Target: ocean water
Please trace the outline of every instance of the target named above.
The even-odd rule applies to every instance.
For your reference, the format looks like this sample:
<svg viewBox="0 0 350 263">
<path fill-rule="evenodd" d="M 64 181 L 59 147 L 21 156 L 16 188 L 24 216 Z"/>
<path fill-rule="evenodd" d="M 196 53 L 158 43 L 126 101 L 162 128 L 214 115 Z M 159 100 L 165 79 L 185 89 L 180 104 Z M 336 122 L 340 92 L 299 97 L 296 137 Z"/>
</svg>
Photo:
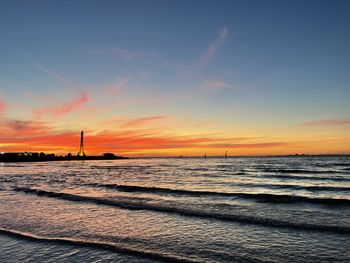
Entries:
<svg viewBox="0 0 350 263">
<path fill-rule="evenodd" d="M 98 161 L 47 162 L 39 163 L 0 163 L 0 262 L 350 262 L 350 157 L 306 157 L 302 157 L 216 158 L 165 158 Z"/>
</svg>

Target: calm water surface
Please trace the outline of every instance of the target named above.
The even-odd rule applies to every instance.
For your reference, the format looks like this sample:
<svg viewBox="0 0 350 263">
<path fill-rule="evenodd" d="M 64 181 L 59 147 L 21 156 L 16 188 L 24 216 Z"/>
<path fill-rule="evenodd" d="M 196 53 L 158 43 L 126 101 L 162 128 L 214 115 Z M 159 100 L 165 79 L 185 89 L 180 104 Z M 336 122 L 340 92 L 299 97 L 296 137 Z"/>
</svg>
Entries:
<svg viewBox="0 0 350 263">
<path fill-rule="evenodd" d="M 27 163 L 0 163 L 0 262 L 7 262 L 185 262 L 350 262 L 350 157 L 307 157 L 233 158 L 137 159 L 108 161 Z"/>
</svg>

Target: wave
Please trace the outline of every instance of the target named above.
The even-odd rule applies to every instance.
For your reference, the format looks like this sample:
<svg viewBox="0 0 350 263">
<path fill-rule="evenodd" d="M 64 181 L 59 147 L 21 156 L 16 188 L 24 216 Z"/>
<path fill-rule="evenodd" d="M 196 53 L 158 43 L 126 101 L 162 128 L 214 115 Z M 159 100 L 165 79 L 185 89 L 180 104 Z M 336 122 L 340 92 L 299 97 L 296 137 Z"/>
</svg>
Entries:
<svg viewBox="0 0 350 263">
<path fill-rule="evenodd" d="M 336 186 L 305 186 L 301 187 L 301 191 L 303 189 L 314 191 L 350 191 L 350 187 Z"/>
<path fill-rule="evenodd" d="M 262 167 L 264 168 L 258 168 L 258 169 L 263 171 L 264 172 L 282 173 L 299 174 L 329 174 L 340 173 L 344 173 L 340 171 L 328 170 L 315 170 L 297 169 L 290 169 L 272 168 L 266 168 Z"/>
<path fill-rule="evenodd" d="M 210 169 L 208 168 L 203 167 L 191 168 L 185 168 L 187 167 L 183 168 L 183 170 L 188 171 L 210 171 Z"/>
<path fill-rule="evenodd" d="M 137 250 L 133 248 L 119 247 L 113 243 L 103 242 L 98 242 L 65 238 L 52 238 L 37 236 L 32 234 L 11 230 L 0 228 L 0 234 L 6 235 L 12 237 L 35 241 L 60 244 L 67 245 L 72 245 L 82 247 L 90 247 L 108 250 L 119 253 L 157 260 L 165 262 L 176 262 L 193 263 L 198 261 L 191 260 L 179 257 L 168 255 L 159 254 L 154 252 L 148 251 Z"/>
<path fill-rule="evenodd" d="M 303 196 L 285 195 L 268 194 L 258 193 L 240 193 L 242 192 L 234 193 L 219 192 L 207 191 L 201 191 L 178 189 L 162 188 L 158 187 L 136 186 L 126 185 L 108 184 L 104 184 L 92 183 L 88 186 L 102 187 L 112 189 L 114 189 L 125 192 L 141 192 L 145 193 L 166 194 L 171 194 L 193 196 L 211 196 L 234 197 L 239 197 L 246 198 L 255 199 L 261 202 L 282 203 L 290 203 L 303 202 L 320 204 L 327 205 L 350 205 L 350 200 L 346 199 L 322 198 L 307 197 Z M 286 185 L 266 185 L 271 187 L 288 188 L 296 189 L 297 188 L 302 189 L 325 190 L 350 190 L 350 187 L 342 187 L 320 186 L 308 186 Z M 257 185 L 260 186 L 267 186 L 265 185 Z M 252 183 L 250 186 L 254 186 Z"/>
<path fill-rule="evenodd" d="M 90 168 L 88 169 L 113 169 L 111 170 L 118 169 L 124 169 L 122 170 L 129 169 L 127 170 L 134 169 L 143 169 L 152 168 L 152 166 L 146 165 L 142 166 L 144 165 L 115 165 L 105 166 L 93 165 L 88 167 Z"/>
<path fill-rule="evenodd" d="M 272 178 L 276 178 L 290 180 L 298 180 L 325 181 L 329 181 L 342 182 L 342 181 L 346 182 L 350 182 L 350 178 L 340 177 L 331 177 L 309 176 L 299 176 L 301 175 L 296 176 L 283 174 L 276 174 L 272 175 L 263 174 L 265 175 L 260 175 L 258 176 L 264 178 L 265 177 Z M 256 176 L 249 176 L 254 178 L 258 177 Z"/>
<path fill-rule="evenodd" d="M 236 222 L 244 224 L 253 224 L 268 227 L 288 228 L 307 231 L 328 232 L 342 234 L 350 234 L 350 227 L 331 225 L 318 225 L 306 223 L 300 224 L 295 222 L 279 221 L 275 219 L 267 218 L 262 218 L 233 214 L 225 214 L 214 211 L 193 210 L 181 207 L 167 206 L 163 206 L 141 203 L 133 203 L 93 197 L 70 194 L 62 192 L 54 192 L 37 189 L 27 188 L 16 188 L 12 190 L 40 196 L 50 197 L 54 198 L 71 201 L 85 202 L 102 205 L 106 205 L 130 210 L 145 210 L 149 211 L 173 214 L 206 219 L 211 219 L 230 222 Z"/>
<path fill-rule="evenodd" d="M 243 184 L 237 184 L 237 186 L 241 186 L 258 187 L 274 189 L 285 189 L 296 190 L 300 190 L 313 191 L 311 192 L 318 191 L 337 191 L 335 192 L 342 191 L 350 191 L 350 187 L 342 186 L 306 186 L 302 185 L 284 184 L 247 184 L 241 183 Z"/>
<path fill-rule="evenodd" d="M 242 172 L 234 172 L 228 171 L 217 169 L 215 174 L 209 173 L 202 173 L 192 174 L 190 175 L 194 177 L 211 178 L 226 178 L 231 176 L 242 175 L 246 175 L 246 173 Z M 216 173 L 218 172 L 226 172 L 224 173 Z"/>
<path fill-rule="evenodd" d="M 2 166 L 5 167 L 13 167 L 17 168 L 22 167 L 26 167 L 24 165 L 16 164 L 12 164 L 4 162 L 3 164 L 2 162 Z"/>
<path fill-rule="evenodd" d="M 336 166 L 350 166 L 350 163 L 333 163 L 329 165 Z"/>
</svg>

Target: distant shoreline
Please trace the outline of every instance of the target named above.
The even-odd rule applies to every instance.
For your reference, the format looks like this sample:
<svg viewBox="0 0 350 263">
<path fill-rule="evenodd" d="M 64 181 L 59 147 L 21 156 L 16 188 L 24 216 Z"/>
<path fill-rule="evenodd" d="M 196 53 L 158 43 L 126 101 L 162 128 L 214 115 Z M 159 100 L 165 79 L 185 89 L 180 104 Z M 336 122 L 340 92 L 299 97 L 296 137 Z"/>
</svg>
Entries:
<svg viewBox="0 0 350 263">
<path fill-rule="evenodd" d="M 350 157 L 350 154 L 296 154 L 294 155 L 235 155 L 227 156 L 227 159 L 232 158 L 263 158 L 284 157 Z M 174 158 L 179 159 L 184 158 L 182 159 L 191 158 L 201 158 L 205 159 L 205 157 L 203 156 L 141 156 L 139 157 L 135 156 L 137 157 L 132 157 L 132 159 L 142 159 L 163 158 L 170 158 L 168 159 Z M 215 158 L 220 158 L 225 159 L 225 156 L 215 155 L 211 156 L 207 156 L 206 158 L 208 159 Z"/>
<path fill-rule="evenodd" d="M 189 159 L 193 158 L 200 159 L 212 159 L 217 158 L 226 159 L 224 156 L 208 156 L 205 158 L 202 156 L 152 156 L 128 157 L 113 155 L 87 156 L 58 156 L 50 154 L 44 156 L 12 155 L 10 152 L 9 155 L 0 155 L 0 163 L 26 162 L 39 162 L 62 161 L 78 161 L 101 160 L 111 160 L 134 159 L 155 159 L 159 158 L 172 159 Z M 317 157 L 350 157 L 350 154 L 298 154 L 294 155 L 241 155 L 237 155 L 227 156 L 227 159 L 237 158 L 294 158 Z"/>
<path fill-rule="evenodd" d="M 43 157 L 23 156 L 14 156 L 8 157 L 0 156 L 0 162 L 6 163 L 15 162 L 40 162 L 61 161 L 74 161 L 81 160 L 79 161 L 95 160 L 114 160 L 125 159 L 129 159 L 128 157 L 118 156 L 66 156 L 47 156 Z"/>
</svg>

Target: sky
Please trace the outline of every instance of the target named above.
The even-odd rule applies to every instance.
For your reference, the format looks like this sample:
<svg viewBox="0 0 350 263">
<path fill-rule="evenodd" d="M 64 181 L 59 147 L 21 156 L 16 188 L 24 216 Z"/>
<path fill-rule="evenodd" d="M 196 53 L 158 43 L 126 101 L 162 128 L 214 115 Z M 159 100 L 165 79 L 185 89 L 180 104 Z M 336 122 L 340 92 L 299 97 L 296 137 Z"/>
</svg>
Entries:
<svg viewBox="0 0 350 263">
<path fill-rule="evenodd" d="M 108 152 L 129 156 L 179 156 L 225 155 L 226 149 L 230 155 L 323 154 L 350 153 L 350 1 L 293 0 L 237 1 L 232 0 L 174 1 L 135 0 L 121 1 L 78 1 L 24 1 L 0 1 L 0 152 L 41 151 L 62 154 L 78 153 L 81 129 L 85 134 L 85 151 L 87 155 Z"/>
</svg>

